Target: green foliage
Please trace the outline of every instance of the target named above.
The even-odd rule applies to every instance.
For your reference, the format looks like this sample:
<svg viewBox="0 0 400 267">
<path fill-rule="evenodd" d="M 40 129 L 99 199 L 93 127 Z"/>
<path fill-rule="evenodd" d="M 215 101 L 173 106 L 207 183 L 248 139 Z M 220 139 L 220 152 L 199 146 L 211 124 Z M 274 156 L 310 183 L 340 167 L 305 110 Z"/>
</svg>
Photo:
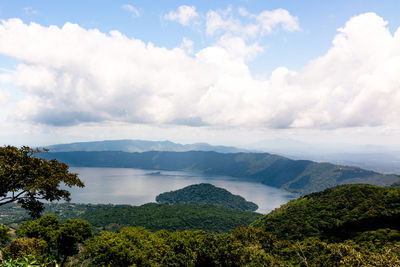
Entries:
<svg viewBox="0 0 400 267">
<path fill-rule="evenodd" d="M 197 230 L 201 229 L 213 233 L 221 233 L 233 231 L 235 227 L 249 224 L 262 215 L 257 213 L 241 211 L 210 205 L 195 205 L 191 204 L 169 205 L 151 203 L 140 206 L 111 206 L 94 210 L 90 210 L 81 215 L 80 218 L 87 221 L 96 228 L 107 230 L 117 231 L 125 226 L 142 226 L 152 231 L 164 229 L 170 231 Z"/>
<path fill-rule="evenodd" d="M 86 249 L 87 257 L 92 260 L 92 264 L 96 266 L 129 266 L 133 265 L 142 266 L 244 266 L 251 263 L 251 266 L 265 266 L 269 261 L 267 256 L 261 247 L 243 245 L 243 243 L 233 235 L 225 234 L 215 235 L 206 233 L 202 231 L 188 231 L 171 233 L 164 230 L 153 233 L 143 228 L 126 227 L 118 233 L 103 232 L 101 236 L 97 237 L 86 242 Z"/>
<path fill-rule="evenodd" d="M 219 207 L 211 205 L 200 205 L 182 204 L 170 206 L 161 204 L 148 204 L 137 207 L 125 205 L 83 204 L 59 203 L 49 203 L 45 205 L 44 214 L 55 214 L 61 221 L 65 221 L 69 218 L 80 219 L 86 220 L 95 227 L 97 233 L 101 230 L 117 231 L 126 226 L 142 226 L 154 231 L 162 229 L 166 229 L 170 231 L 181 230 L 202 230 L 219 233 L 232 231 L 236 226 L 247 225 L 262 215 L 254 212 L 246 212 Z M 3 216 L 0 221 L 14 228 L 18 228 L 18 225 L 29 219 L 25 210 L 19 208 L 17 204 L 9 204 L 0 208 L 0 212 Z"/>
<path fill-rule="evenodd" d="M 230 192 L 222 188 L 216 187 L 210 184 L 202 183 L 203 184 L 191 185 L 186 187 L 178 190 L 164 193 L 161 194 L 156 197 L 156 202 L 164 204 L 182 204 L 186 203 L 195 204 L 210 204 L 220 206 L 227 208 L 235 209 L 245 211 L 254 211 L 258 209 L 258 207 L 255 203 L 246 201 L 243 197 L 236 195 L 231 194 Z"/>
<path fill-rule="evenodd" d="M 3 251 L 3 257 L 6 259 L 16 259 L 24 257 L 29 256 L 43 257 L 46 253 L 47 245 L 45 241 L 39 239 L 33 238 L 29 238 L 23 237 L 25 238 L 18 238 L 13 240 Z"/>
<path fill-rule="evenodd" d="M 71 256 L 79 252 L 77 244 L 82 243 L 87 239 L 93 237 L 93 232 L 91 227 L 88 222 L 82 220 L 76 219 L 68 219 L 59 229 L 59 234 L 57 238 L 57 245 L 58 253 L 64 257 Z"/>
<path fill-rule="evenodd" d="M 37 220 L 32 221 L 28 221 L 22 224 L 16 231 L 17 236 L 20 237 L 36 238 L 44 241 L 48 244 L 49 248 L 55 248 L 57 245 L 57 241 L 59 234 L 59 230 L 61 226 L 61 223 L 58 218 L 54 215 L 46 215 L 41 218 Z"/>
<path fill-rule="evenodd" d="M 313 193 L 305 196 L 299 199 L 293 200 L 253 223 L 254 226 L 277 235 L 280 238 L 295 240 L 300 240 L 307 237 L 316 236 L 331 239 L 343 239 L 351 237 L 354 233 L 363 231 L 374 230 L 379 228 L 388 227 L 399 230 L 400 226 L 398 223 L 400 216 L 400 188 L 387 188 L 368 185 L 344 185 L 327 189 L 323 192 Z"/>
<path fill-rule="evenodd" d="M 23 147 L 19 148 L 11 146 L 0 147 L 0 206 L 13 202 L 17 202 L 21 204 L 23 208 L 27 209 L 32 217 L 39 217 L 43 209 L 43 203 L 39 200 L 44 200 L 51 201 L 63 199 L 69 201 L 70 199 L 70 193 L 66 190 L 60 188 L 60 182 L 70 187 L 75 186 L 84 187 L 83 182 L 78 178 L 77 174 L 69 173 L 67 165 L 56 160 L 46 160 L 42 158 L 35 157 L 35 154 L 40 152 L 40 150 L 27 147 Z"/>
<path fill-rule="evenodd" d="M 231 234 L 208 234 L 202 231 L 168 232 L 164 230 L 156 232 L 151 232 L 143 228 L 126 227 L 119 233 L 104 232 L 99 236 L 86 242 L 86 258 L 95 266 L 397 266 L 400 262 L 400 243 L 385 243 L 375 250 L 370 250 L 366 242 L 356 243 L 351 240 L 340 243 L 328 243 L 315 238 L 309 238 L 300 242 L 294 241 L 279 240 L 274 236 L 261 230 L 247 227 L 239 227 Z"/>
<path fill-rule="evenodd" d="M 68 219 L 65 223 L 61 223 L 55 215 L 45 215 L 40 219 L 23 223 L 16 232 L 19 237 L 36 238 L 45 241 L 48 246 L 47 252 L 57 258 L 57 259 L 65 261 L 68 256 L 72 256 L 78 252 L 78 244 L 93 236 L 93 232 L 91 226 L 85 221 L 77 219 Z"/>
<path fill-rule="evenodd" d="M 1 264 L 0 262 L 0 267 L 34 267 L 38 266 L 43 267 L 59 267 L 59 266 L 55 260 L 40 256 L 39 257 L 30 255 L 28 256 L 24 256 L 19 258 L 13 259 L 4 260 Z"/>
<path fill-rule="evenodd" d="M 3 224 L 0 224 L 0 247 L 2 247 L 10 241 L 10 237 L 11 237 L 9 232 L 10 230 L 11 229 Z"/>
</svg>

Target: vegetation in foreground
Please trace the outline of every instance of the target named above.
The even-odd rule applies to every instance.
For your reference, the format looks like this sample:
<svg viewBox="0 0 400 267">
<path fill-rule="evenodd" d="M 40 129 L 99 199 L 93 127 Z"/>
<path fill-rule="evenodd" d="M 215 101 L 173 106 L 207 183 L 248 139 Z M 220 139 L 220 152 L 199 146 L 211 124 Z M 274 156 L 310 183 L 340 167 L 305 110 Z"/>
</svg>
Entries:
<svg viewBox="0 0 400 267">
<path fill-rule="evenodd" d="M 21 204 L 22 208 L 26 209 L 32 217 L 39 217 L 44 208 L 43 201 L 57 201 L 62 199 L 66 201 L 71 200 L 69 191 L 60 188 L 61 183 L 71 188 L 73 186 L 83 187 L 84 183 L 79 179 L 77 174 L 70 173 L 68 165 L 54 159 L 48 160 L 34 156 L 42 151 L 38 149 L 33 149 L 24 146 L 20 148 L 11 146 L 0 147 L 0 206 L 6 205 L 10 203 L 17 203 Z"/>
<path fill-rule="evenodd" d="M 184 188 L 177 190 L 160 194 L 155 198 L 158 203 L 173 205 L 174 204 L 210 204 L 219 206 L 227 208 L 235 209 L 245 211 L 255 211 L 259 208 L 255 203 L 247 201 L 242 197 L 238 195 L 234 195 L 227 190 L 207 183 L 202 183 L 188 186 Z"/>
<path fill-rule="evenodd" d="M 31 242 L 29 246 L 37 249 L 29 255 L 38 261 L 48 261 L 56 258 L 60 264 L 65 255 L 76 253 L 65 261 L 69 266 L 239 266 L 400 266 L 400 232 L 396 223 L 377 224 L 382 218 L 386 218 L 387 222 L 398 221 L 396 215 L 400 213 L 399 200 L 400 187 L 386 188 L 367 185 L 347 185 L 333 188 L 292 201 L 271 213 L 258 219 L 249 227 L 238 227 L 232 233 L 214 234 L 199 230 L 173 232 L 164 230 L 151 231 L 142 227 L 126 227 L 117 232 L 102 231 L 97 237 L 83 236 L 87 231 L 74 230 L 70 248 L 76 250 L 66 250 L 58 246 L 66 242 L 56 242 L 63 232 L 62 228 L 70 229 L 74 224 L 82 225 L 76 229 L 84 229 L 88 225 L 79 220 L 75 223 L 68 221 L 62 223 L 53 216 L 47 215 L 41 219 L 25 223 L 16 231 L 18 237 L 5 247 L 5 260 L 20 260 L 23 253 L 12 257 L 8 256 L 11 244 L 16 242 L 23 243 Z M 349 227 L 349 222 L 363 226 L 358 228 Z"/>
</svg>

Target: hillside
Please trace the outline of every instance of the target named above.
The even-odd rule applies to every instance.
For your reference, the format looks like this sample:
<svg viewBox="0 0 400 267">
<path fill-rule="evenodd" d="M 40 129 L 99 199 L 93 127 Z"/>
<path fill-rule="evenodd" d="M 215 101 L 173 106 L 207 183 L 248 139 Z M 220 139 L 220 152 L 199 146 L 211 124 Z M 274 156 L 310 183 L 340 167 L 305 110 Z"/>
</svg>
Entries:
<svg viewBox="0 0 400 267">
<path fill-rule="evenodd" d="M 255 211 L 259 208 L 255 203 L 246 201 L 244 198 L 238 195 L 234 195 L 225 189 L 214 186 L 210 184 L 202 183 L 203 184 L 191 185 L 186 187 L 175 191 L 167 192 L 161 194 L 156 197 L 156 202 L 164 204 L 210 204 L 233 209 L 245 211 Z"/>
<path fill-rule="evenodd" d="M 52 152 L 60 152 L 83 151 L 113 151 L 134 152 L 157 151 L 172 151 L 176 152 L 193 151 L 214 151 L 222 153 L 228 153 L 245 152 L 246 150 L 228 146 L 215 146 L 205 143 L 183 144 L 176 143 L 169 141 L 130 140 L 111 140 L 87 142 L 82 142 L 45 146 Z"/>
<path fill-rule="evenodd" d="M 164 229 L 170 231 L 198 230 L 200 229 L 212 233 L 219 233 L 230 232 L 239 226 L 248 225 L 261 216 L 261 214 L 250 212 L 239 211 L 212 205 L 195 205 L 191 204 L 169 205 L 151 203 L 140 206 L 133 206 L 121 205 L 106 207 L 94 210 L 89 210 L 78 217 L 85 220 L 95 227 L 105 230 L 117 231 L 126 226 L 141 226 L 153 231 Z"/>
<path fill-rule="evenodd" d="M 304 194 L 318 191 L 341 184 L 365 183 L 383 186 L 389 185 L 400 181 L 400 175 L 385 175 L 375 172 L 353 167 L 336 165 L 328 163 L 320 163 L 304 160 L 293 160 L 283 157 L 266 153 L 223 153 L 200 151 L 176 152 L 154 151 L 135 153 L 108 151 L 98 152 L 100 151 L 88 152 L 78 151 L 74 152 L 55 152 L 41 153 L 40 156 L 49 159 L 56 159 L 75 167 L 114 167 L 177 171 L 190 171 L 213 175 L 220 175 L 236 177 L 262 183 L 267 185 L 284 189 L 294 193 Z"/>
<path fill-rule="evenodd" d="M 309 237 L 318 237 L 330 239 L 345 239 L 350 238 L 360 232 L 371 231 L 384 228 L 388 228 L 400 231 L 400 188 L 379 187 L 371 185 L 356 184 L 358 185 L 343 185 L 327 189 L 321 192 L 313 193 L 298 199 L 293 200 L 259 219 L 255 222 L 252 225 L 265 231 L 273 233 L 279 238 L 294 240 L 303 239 Z"/>
<path fill-rule="evenodd" d="M 60 220 L 64 221 L 70 218 L 87 220 L 90 224 L 96 228 L 96 233 L 101 230 L 118 231 L 124 227 L 129 226 L 136 226 L 144 227 L 152 231 L 164 229 L 169 231 L 202 230 L 211 233 L 224 233 L 233 231 L 236 227 L 248 225 L 262 215 L 258 213 L 246 211 L 242 211 L 211 205 L 203 205 L 185 204 L 169 205 L 150 203 L 140 206 L 92 204 L 50 203 L 45 205 L 45 210 L 43 214 L 55 214 Z M 0 206 L 0 223 L 15 227 L 30 219 L 26 211 L 17 204 L 10 204 L 5 206 Z"/>
</svg>

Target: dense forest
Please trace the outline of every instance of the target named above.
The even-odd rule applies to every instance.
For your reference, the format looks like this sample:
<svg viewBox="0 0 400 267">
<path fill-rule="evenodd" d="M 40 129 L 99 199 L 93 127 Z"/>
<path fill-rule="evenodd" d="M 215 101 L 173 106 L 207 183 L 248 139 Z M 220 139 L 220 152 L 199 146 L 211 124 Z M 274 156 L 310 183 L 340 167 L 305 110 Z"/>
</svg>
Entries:
<svg viewBox="0 0 400 267">
<path fill-rule="evenodd" d="M 119 152 L 113 151 L 77 152 L 53 152 L 39 154 L 45 159 L 56 159 L 76 167 L 114 167 L 182 171 L 189 171 L 202 173 L 210 175 L 220 175 L 236 177 L 246 179 L 287 190 L 294 193 L 305 194 L 320 191 L 326 188 L 342 184 L 365 183 L 386 186 L 400 181 L 400 176 L 394 175 L 385 175 L 355 167 L 341 166 L 328 163 L 318 163 L 306 160 L 293 160 L 276 155 L 265 153 L 220 153 L 208 151 L 169 152 L 153 151 L 138 153 Z"/>
<path fill-rule="evenodd" d="M 50 267 L 56 261 L 71 266 L 229 266 L 400 266 L 400 228 L 398 224 L 400 211 L 400 187 L 383 187 L 356 184 L 340 186 L 313 193 L 292 201 L 264 216 L 256 218 L 249 226 L 238 227 L 232 232 L 219 234 L 203 231 L 200 225 L 198 230 L 183 231 L 148 229 L 144 227 L 125 227 L 116 232 L 102 231 L 96 235 L 88 228 L 89 223 L 81 219 L 68 219 L 62 222 L 53 215 L 46 215 L 39 220 L 23 222 L 16 230 L 17 238 L 10 243 L 4 234 L 6 226 L 0 227 L 4 260 L 3 266 L 11 266 L 6 264 L 23 260 L 47 263 Z M 123 217 L 130 212 L 130 207 L 106 205 L 99 209 L 89 211 L 85 216 L 90 220 L 112 220 L 118 216 Z M 149 204 L 145 208 L 156 207 L 175 207 L 179 209 L 185 205 L 171 205 Z M 176 213 L 176 220 L 186 220 L 180 213 Z M 143 220 L 153 220 L 154 216 Z M 136 216 L 134 211 L 131 216 Z"/>
<path fill-rule="evenodd" d="M 193 185 L 177 190 L 160 194 L 156 198 L 156 202 L 164 204 L 182 204 L 186 203 L 197 204 L 210 204 L 224 207 L 234 209 L 245 211 L 255 211 L 259 208 L 255 203 L 247 201 L 242 197 L 238 195 L 234 195 L 225 189 L 217 187 L 213 185 L 205 183 Z"/>
<path fill-rule="evenodd" d="M 320 192 L 310 194 L 298 199 L 293 200 L 254 222 L 253 226 L 274 234 L 279 238 L 294 240 L 302 240 L 308 237 L 317 237 L 327 240 L 342 240 L 347 238 L 351 238 L 361 232 L 368 231 L 373 231 L 382 228 L 388 228 L 396 230 L 400 230 L 400 187 L 379 187 L 371 185 L 358 184 L 356 185 L 344 185 L 330 188 Z"/>
<path fill-rule="evenodd" d="M 119 205 L 86 204 L 56 203 L 54 204 L 45 204 L 45 209 L 43 214 L 54 214 L 62 221 L 69 219 L 81 219 L 86 220 L 94 227 L 94 231 L 98 233 L 103 230 L 112 231 L 118 231 L 124 227 L 129 226 L 141 226 L 153 231 L 164 229 L 172 231 L 196 230 L 200 229 L 210 233 L 225 233 L 232 232 L 236 227 L 247 225 L 263 215 L 253 212 L 236 210 L 213 205 L 205 204 L 201 205 L 189 204 L 166 205 L 162 204 L 150 203 L 141 206 Z M 22 223 L 30 219 L 27 212 L 17 204 L 10 204 L 0 208 L 0 223 L 17 228 Z"/>
</svg>

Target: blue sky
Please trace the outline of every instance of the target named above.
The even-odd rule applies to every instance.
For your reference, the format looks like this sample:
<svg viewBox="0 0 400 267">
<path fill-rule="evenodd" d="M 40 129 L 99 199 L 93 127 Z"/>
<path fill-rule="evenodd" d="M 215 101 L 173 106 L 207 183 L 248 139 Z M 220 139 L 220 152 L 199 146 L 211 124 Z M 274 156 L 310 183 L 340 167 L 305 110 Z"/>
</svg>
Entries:
<svg viewBox="0 0 400 267">
<path fill-rule="evenodd" d="M 1 136 L 5 143 L 36 145 L 75 141 L 127 138 L 153 139 L 158 140 L 169 139 L 180 142 L 204 142 L 242 145 L 271 137 L 281 137 L 325 142 L 328 134 L 334 142 L 351 142 L 389 144 L 398 144 L 399 124 L 397 107 L 399 84 L 395 74 L 398 69 L 399 41 L 395 34 L 400 25 L 398 1 L 180 1 L 39 1 L 0 1 L 0 17 L 4 31 L 0 33 L 0 101 L 2 107 L 0 118 Z M 109 31 L 118 31 L 122 38 L 113 36 Z M 15 17 L 20 23 L 10 23 Z M 386 90 L 381 89 L 380 84 L 384 84 Z M 55 34 L 55 25 L 60 32 Z"/>
</svg>

